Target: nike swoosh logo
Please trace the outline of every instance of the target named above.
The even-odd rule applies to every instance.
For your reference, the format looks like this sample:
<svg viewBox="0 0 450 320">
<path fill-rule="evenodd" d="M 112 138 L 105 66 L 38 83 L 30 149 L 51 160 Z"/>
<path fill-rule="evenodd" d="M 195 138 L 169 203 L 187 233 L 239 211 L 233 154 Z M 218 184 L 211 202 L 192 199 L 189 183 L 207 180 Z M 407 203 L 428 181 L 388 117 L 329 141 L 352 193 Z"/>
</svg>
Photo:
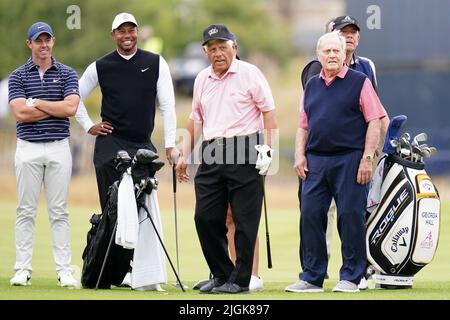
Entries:
<svg viewBox="0 0 450 320">
<path fill-rule="evenodd" d="M 40 29 L 44 27 L 45 26 L 39 26 L 36 28 Z"/>
<path fill-rule="evenodd" d="M 141 69 L 141 71 L 142 73 L 147 71 L 149 68 L 149 67 L 145 69 Z"/>
<path fill-rule="evenodd" d="M 55 79 L 54 78 L 53 83 L 59 82 L 59 79 Z"/>
</svg>

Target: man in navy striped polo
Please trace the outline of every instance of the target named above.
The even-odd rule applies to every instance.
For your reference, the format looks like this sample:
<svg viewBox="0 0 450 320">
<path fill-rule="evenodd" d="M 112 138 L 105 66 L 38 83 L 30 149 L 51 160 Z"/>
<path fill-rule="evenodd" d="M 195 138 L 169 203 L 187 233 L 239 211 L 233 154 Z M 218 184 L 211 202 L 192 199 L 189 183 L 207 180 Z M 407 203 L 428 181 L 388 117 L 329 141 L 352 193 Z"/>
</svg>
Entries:
<svg viewBox="0 0 450 320">
<path fill-rule="evenodd" d="M 320 74 L 313 77 L 307 83 L 301 105 L 296 152 L 296 162 L 295 167 L 298 177 L 303 180 L 301 199 L 300 231 L 302 239 L 302 255 L 303 269 L 299 281 L 286 287 L 287 292 L 323 292 L 323 284 L 327 271 L 328 262 L 325 233 L 327 224 L 327 212 L 333 197 L 336 203 L 338 231 L 342 244 L 342 266 L 340 270 L 340 280 L 334 288 L 333 292 L 359 292 L 358 285 L 365 271 L 366 263 L 365 230 L 366 185 L 371 180 L 373 159 L 380 137 L 381 119 L 387 115 L 370 81 L 365 74 L 351 69 L 344 63 L 346 46 L 345 38 L 334 32 L 323 35 L 319 40 L 317 46 L 317 55 L 322 67 Z"/>
<path fill-rule="evenodd" d="M 79 101 L 78 77 L 73 69 L 58 62 L 52 55 L 55 39 L 51 27 L 43 22 L 37 22 L 29 28 L 26 44 L 31 49 L 31 56 L 25 64 L 12 72 L 9 82 L 9 103 L 16 119 L 17 145 L 15 157 L 15 164 L 17 183 L 17 191 L 19 202 L 16 214 L 16 252 L 15 275 L 10 281 L 11 285 L 29 285 L 32 271 L 31 262 L 33 247 L 35 223 L 41 185 L 43 184 L 46 197 L 53 242 L 53 252 L 59 284 L 64 287 L 77 287 L 77 281 L 72 277 L 71 262 L 70 235 L 67 205 L 68 189 L 71 175 L 72 161 L 69 145 L 69 117 L 75 115 Z"/>
</svg>

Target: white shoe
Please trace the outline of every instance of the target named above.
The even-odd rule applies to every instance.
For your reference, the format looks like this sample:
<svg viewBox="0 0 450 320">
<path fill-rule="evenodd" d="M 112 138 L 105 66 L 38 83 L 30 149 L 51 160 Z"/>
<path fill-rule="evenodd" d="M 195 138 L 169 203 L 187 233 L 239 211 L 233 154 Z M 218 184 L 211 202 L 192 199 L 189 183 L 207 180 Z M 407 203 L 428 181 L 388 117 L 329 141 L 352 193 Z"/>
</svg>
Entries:
<svg viewBox="0 0 450 320">
<path fill-rule="evenodd" d="M 303 280 L 300 280 L 295 283 L 287 286 L 285 289 L 286 292 L 290 292 L 301 293 L 305 292 L 306 293 L 315 293 L 324 292 L 324 291 L 323 287 L 319 287 L 312 284 L 308 282 Z"/>
<path fill-rule="evenodd" d="M 153 291 L 163 292 L 167 291 L 165 290 L 162 288 L 161 288 L 160 284 L 151 284 L 153 285 L 142 286 L 137 288 L 133 288 L 133 290 L 138 291 Z"/>
<path fill-rule="evenodd" d="M 366 278 L 364 277 L 362 277 L 360 283 L 358 285 L 359 290 L 364 290 L 368 289 L 368 282 Z"/>
<path fill-rule="evenodd" d="M 256 276 L 252 275 L 250 281 L 249 287 L 249 291 L 262 291 L 263 289 L 263 281 L 261 277 Z"/>
<path fill-rule="evenodd" d="M 121 284 L 120 283 L 120 287 L 131 287 L 131 272 L 128 272 L 125 276 Z"/>
<path fill-rule="evenodd" d="M 71 271 L 61 271 L 58 273 L 58 277 L 59 285 L 62 287 L 67 287 L 71 288 L 78 287 L 78 282 L 73 276 Z"/>
<path fill-rule="evenodd" d="M 332 291 L 335 292 L 349 292 L 347 293 L 354 292 L 358 292 L 360 291 L 357 285 L 349 281 L 345 280 L 340 280 L 333 289 Z"/>
<path fill-rule="evenodd" d="M 31 272 L 28 270 L 18 270 L 15 274 L 10 280 L 10 284 L 14 286 L 22 286 L 31 285 L 31 282 L 29 281 L 31 278 Z"/>
</svg>

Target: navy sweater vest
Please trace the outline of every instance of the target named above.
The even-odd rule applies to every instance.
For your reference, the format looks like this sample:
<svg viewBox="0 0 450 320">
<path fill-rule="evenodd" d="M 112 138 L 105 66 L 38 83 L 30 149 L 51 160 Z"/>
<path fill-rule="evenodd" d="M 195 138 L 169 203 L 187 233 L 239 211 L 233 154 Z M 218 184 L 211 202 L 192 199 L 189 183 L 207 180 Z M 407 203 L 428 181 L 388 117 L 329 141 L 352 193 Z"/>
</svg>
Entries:
<svg viewBox="0 0 450 320">
<path fill-rule="evenodd" d="M 347 153 L 356 150 L 364 150 L 367 125 L 360 109 L 360 93 L 366 77 L 363 73 L 349 69 L 344 79 L 337 77 L 330 86 L 326 86 L 325 82 L 317 75 L 310 79 L 306 86 L 304 98 L 304 106 L 308 121 L 308 131 L 307 152 L 319 155 L 331 155 Z"/>
<path fill-rule="evenodd" d="M 135 55 L 129 60 L 124 59 L 115 51 L 110 53 L 96 61 L 96 66 L 98 75 L 98 79 L 102 94 L 102 101 L 101 114 L 102 120 L 110 122 L 114 126 L 113 135 L 134 142 L 148 142 L 154 129 L 155 107 L 157 91 L 157 83 L 159 75 L 159 55 L 138 49 Z"/>
</svg>

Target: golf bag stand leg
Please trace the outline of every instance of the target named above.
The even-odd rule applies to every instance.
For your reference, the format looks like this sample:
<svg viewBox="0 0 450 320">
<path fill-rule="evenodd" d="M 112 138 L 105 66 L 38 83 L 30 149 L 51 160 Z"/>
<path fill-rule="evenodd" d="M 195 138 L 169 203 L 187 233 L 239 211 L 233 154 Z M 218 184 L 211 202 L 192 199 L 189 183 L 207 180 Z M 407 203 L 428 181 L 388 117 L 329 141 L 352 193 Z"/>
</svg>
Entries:
<svg viewBox="0 0 450 320">
<path fill-rule="evenodd" d="M 108 257 L 110 249 L 112 245 L 112 242 L 116 232 L 117 226 L 117 221 L 116 221 L 112 234 L 109 241 L 107 249 L 102 265 L 98 278 L 95 288 L 95 290 L 97 290 L 99 286 L 104 270 Z"/>
</svg>

